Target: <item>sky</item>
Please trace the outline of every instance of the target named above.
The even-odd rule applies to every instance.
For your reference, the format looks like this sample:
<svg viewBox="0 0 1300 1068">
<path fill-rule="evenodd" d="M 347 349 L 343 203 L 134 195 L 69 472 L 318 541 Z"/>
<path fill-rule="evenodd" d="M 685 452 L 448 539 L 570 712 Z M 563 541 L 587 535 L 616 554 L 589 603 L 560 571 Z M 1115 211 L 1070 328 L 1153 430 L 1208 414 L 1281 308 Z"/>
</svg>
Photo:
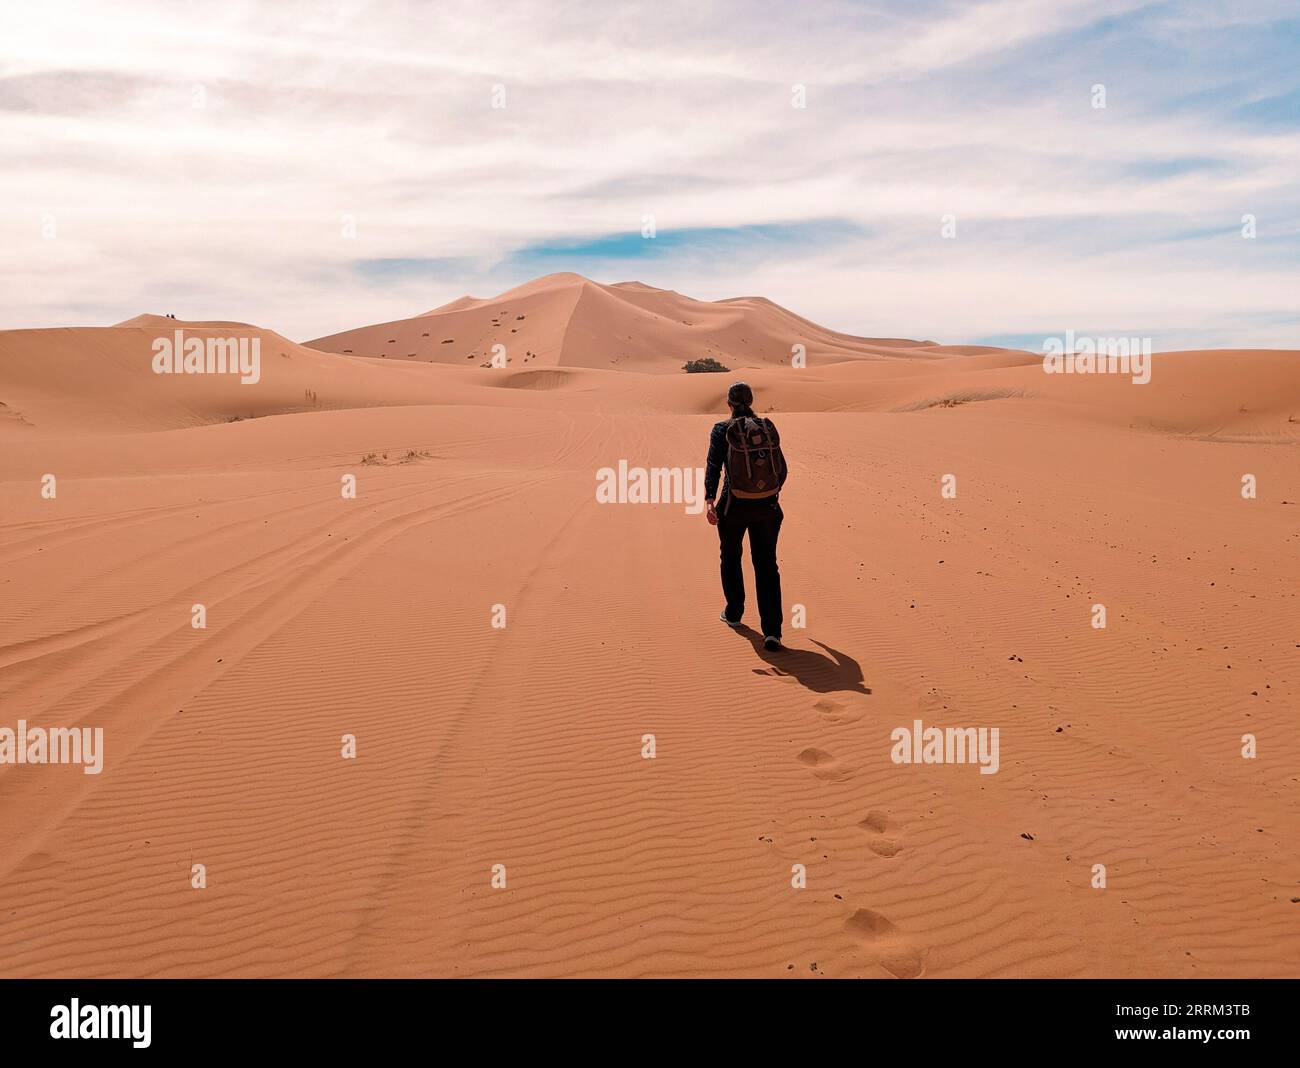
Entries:
<svg viewBox="0 0 1300 1068">
<path fill-rule="evenodd" d="M 572 270 L 605 283 L 636 280 L 706 300 L 760 294 L 827 326 L 859 335 L 1039 347 L 1046 336 L 1149 336 L 1156 350 L 1214 347 L 1300 348 L 1300 1 L 1147 3 L 1130 0 L 993 0 L 965 3 L 891 2 L 427 2 L 19 3 L 0 3 L 0 328 L 109 325 L 143 312 L 256 323 L 298 340 L 420 313 L 466 294 L 486 298 L 544 273 Z"/>
</svg>

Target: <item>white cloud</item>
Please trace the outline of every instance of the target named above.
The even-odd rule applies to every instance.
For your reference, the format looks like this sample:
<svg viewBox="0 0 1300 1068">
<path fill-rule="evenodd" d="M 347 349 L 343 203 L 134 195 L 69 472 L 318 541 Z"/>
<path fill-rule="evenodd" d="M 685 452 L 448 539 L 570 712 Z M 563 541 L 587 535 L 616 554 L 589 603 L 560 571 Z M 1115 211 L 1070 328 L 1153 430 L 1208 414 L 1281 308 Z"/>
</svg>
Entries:
<svg viewBox="0 0 1300 1068">
<path fill-rule="evenodd" d="M 494 262 L 531 243 L 636 231 L 649 211 L 663 231 L 842 218 L 868 233 L 839 246 L 751 263 L 688 255 L 622 271 L 702 297 L 761 292 L 840 329 L 925 335 L 945 340 L 1060 326 L 1049 320 L 1186 322 L 1189 334 L 1237 323 L 1245 336 L 1298 346 L 1282 283 L 1296 260 L 1298 144 L 1294 129 L 1246 127 L 1213 101 L 1190 107 L 1182 100 L 1223 84 L 1210 62 L 1202 81 L 1175 84 L 1116 44 L 1139 31 L 1170 49 L 1194 47 L 1197 20 L 1224 33 L 1234 25 L 1201 4 L 1124 29 L 1138 2 L 998 0 L 982 4 L 718 4 L 374 4 L 242 3 L 196 6 L 129 1 L 112 4 L 51 4 L 0 13 L 1 240 L 10 254 L 0 266 L 0 326 L 101 324 L 146 310 L 254 321 L 300 338 L 417 312 L 481 285 Z M 439 282 L 365 283 L 352 266 L 357 260 L 430 257 L 478 264 L 476 273 Z M 1261 236 L 1248 257 L 1207 242 L 1167 241 L 1176 232 L 1235 228 L 1245 212 L 1259 216 Z M 1206 156 L 1224 163 L 1153 178 L 1145 166 Z M 938 217 L 958 214 L 959 241 L 938 240 Z M 1090 107 L 1093 82 L 1108 85 L 1108 108 Z M 794 82 L 808 86 L 808 108 L 790 107 Z M 1277 71 L 1260 68 L 1260 91 L 1277 92 Z M 490 108 L 492 87 L 505 84 L 507 108 Z M 341 216 L 356 217 L 357 238 L 342 237 Z M 1021 245 L 998 227 L 1025 223 Z M 1077 226 L 1089 227 L 1089 247 L 1078 247 Z M 41 236 L 48 216 L 59 236 Z M 864 309 L 865 289 L 881 299 Z"/>
</svg>

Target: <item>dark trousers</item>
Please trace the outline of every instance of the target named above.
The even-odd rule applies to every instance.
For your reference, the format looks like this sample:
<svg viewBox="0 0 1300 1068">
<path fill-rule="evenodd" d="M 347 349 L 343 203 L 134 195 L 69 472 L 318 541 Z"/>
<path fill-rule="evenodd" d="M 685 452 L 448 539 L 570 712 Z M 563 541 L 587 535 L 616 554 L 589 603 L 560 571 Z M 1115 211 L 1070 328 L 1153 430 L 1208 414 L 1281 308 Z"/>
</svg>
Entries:
<svg viewBox="0 0 1300 1068">
<path fill-rule="evenodd" d="M 746 601 L 741 559 L 744 534 L 749 533 L 751 557 L 755 574 L 760 619 L 764 636 L 781 637 L 783 616 L 780 579 L 776 556 L 777 540 L 784 515 L 776 498 L 746 499 L 732 497 L 720 503 L 718 529 L 720 539 L 721 577 L 726 603 L 726 616 L 732 623 L 741 621 Z"/>
</svg>

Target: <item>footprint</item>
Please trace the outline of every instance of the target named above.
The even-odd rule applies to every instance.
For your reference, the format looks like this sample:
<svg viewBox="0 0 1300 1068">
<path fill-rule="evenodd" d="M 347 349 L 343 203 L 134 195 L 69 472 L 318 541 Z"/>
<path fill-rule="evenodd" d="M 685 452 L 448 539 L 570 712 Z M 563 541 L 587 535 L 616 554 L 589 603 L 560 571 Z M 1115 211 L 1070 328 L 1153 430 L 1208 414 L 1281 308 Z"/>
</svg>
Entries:
<svg viewBox="0 0 1300 1068">
<path fill-rule="evenodd" d="M 863 819 L 859 821 L 858 826 L 879 833 L 883 833 L 889 825 L 889 818 L 886 813 L 879 810 L 873 810 L 868 812 Z"/>
<path fill-rule="evenodd" d="M 859 908 L 852 913 L 845 922 L 845 928 L 863 947 L 873 961 L 897 978 L 917 978 L 923 973 L 927 955 L 925 950 L 917 949 L 892 921 L 881 914 L 869 909 Z"/>
<path fill-rule="evenodd" d="M 822 779 L 832 781 L 842 781 L 850 777 L 853 772 L 846 768 L 832 755 L 826 751 L 811 747 L 800 752 L 797 756 L 798 760 L 810 768 L 815 776 Z"/>
<path fill-rule="evenodd" d="M 885 835 L 892 822 L 891 818 L 881 810 L 872 810 L 857 824 L 860 828 L 872 832 L 875 836 L 868 841 L 868 847 L 879 856 L 886 857 L 896 856 L 904 846 L 896 839 Z"/>
<path fill-rule="evenodd" d="M 863 713 L 859 710 L 851 709 L 841 703 L 829 698 L 822 698 L 812 706 L 823 721 L 836 725 L 853 723 L 862 718 Z"/>
</svg>

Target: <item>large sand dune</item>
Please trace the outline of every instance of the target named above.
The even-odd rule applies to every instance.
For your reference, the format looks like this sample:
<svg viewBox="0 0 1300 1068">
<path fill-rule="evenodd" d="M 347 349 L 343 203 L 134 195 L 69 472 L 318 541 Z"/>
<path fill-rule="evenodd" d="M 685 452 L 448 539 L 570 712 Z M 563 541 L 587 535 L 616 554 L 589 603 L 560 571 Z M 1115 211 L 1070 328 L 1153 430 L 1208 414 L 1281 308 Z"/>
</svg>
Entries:
<svg viewBox="0 0 1300 1068">
<path fill-rule="evenodd" d="M 677 373 L 688 359 L 724 357 L 747 366 L 790 366 L 792 344 L 803 344 L 810 362 L 931 355 L 931 342 L 861 338 L 826 330 L 761 297 L 705 302 L 635 282 L 603 285 L 570 272 L 545 276 L 486 301 L 467 297 L 409 319 L 363 327 L 307 342 L 309 346 L 327 351 L 366 357 L 479 366 L 489 362 L 498 344 L 511 365 L 584 367 Z"/>
<path fill-rule="evenodd" d="M 1116 376 L 1046 375 L 1034 354 L 834 334 L 758 298 L 705 303 L 632 282 L 608 287 L 564 274 L 401 321 L 298 345 L 267 329 L 140 317 L 116 327 L 0 332 L 0 724 L 103 726 L 106 767 L 97 777 L 70 766 L 0 767 L 0 975 L 614 975 L 899 976 L 1300 975 L 1300 687 L 1300 352 L 1220 351 L 1157 354 L 1148 386 Z M 699 466 L 728 381 L 743 374 L 780 426 L 792 468 L 780 554 L 786 601 L 807 611 L 780 654 L 718 623 L 717 535 L 681 505 L 598 505 L 594 490 L 602 466 Z M 260 337 L 262 379 L 151 373 L 152 338 L 173 329 Z M 893 764 L 891 730 L 924 724 L 1000 728 L 1000 770 Z M 736 374 L 681 375 L 682 361 L 711 353 Z M 506 368 L 481 368 L 498 341 L 511 355 Z M 356 735 L 358 759 L 341 759 L 342 735 Z M 807 345 L 808 367 L 789 367 L 795 343 Z M 192 605 L 206 605 L 208 629 L 191 627 Z M 807 866 L 807 889 L 791 888 L 793 864 Z M 206 865 L 207 889 L 191 888 L 193 864 Z"/>
</svg>

